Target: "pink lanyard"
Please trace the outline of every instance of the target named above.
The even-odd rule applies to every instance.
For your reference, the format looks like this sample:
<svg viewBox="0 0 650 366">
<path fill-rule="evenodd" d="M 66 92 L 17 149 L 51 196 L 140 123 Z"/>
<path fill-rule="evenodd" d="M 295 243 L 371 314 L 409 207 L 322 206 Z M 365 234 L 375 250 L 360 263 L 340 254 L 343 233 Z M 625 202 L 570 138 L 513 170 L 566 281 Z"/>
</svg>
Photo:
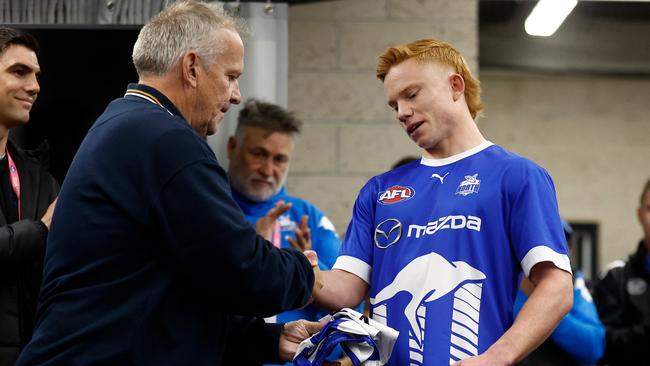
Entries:
<svg viewBox="0 0 650 366">
<path fill-rule="evenodd" d="M 20 189 L 20 180 L 17 168 L 10 154 L 8 149 L 6 149 L 6 154 L 8 158 L 8 162 L 10 175 L 10 179 L 13 190 L 16 195 L 17 199 L 18 209 L 18 220 L 21 220 L 21 212 Z"/>
<path fill-rule="evenodd" d="M 275 247 L 280 248 L 281 246 L 281 239 L 280 226 L 278 220 L 276 220 L 275 223 L 273 232 L 272 237 L 272 243 Z"/>
</svg>

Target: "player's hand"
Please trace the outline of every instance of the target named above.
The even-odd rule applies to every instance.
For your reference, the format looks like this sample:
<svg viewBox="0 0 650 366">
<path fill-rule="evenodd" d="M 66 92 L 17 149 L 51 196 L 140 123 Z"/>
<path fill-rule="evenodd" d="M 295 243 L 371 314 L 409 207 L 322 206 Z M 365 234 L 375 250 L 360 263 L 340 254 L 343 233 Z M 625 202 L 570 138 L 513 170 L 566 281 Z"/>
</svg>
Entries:
<svg viewBox="0 0 650 366">
<path fill-rule="evenodd" d="M 298 250 L 303 252 L 312 249 L 311 235 L 310 230 L 308 226 L 308 215 L 303 215 L 301 219 L 298 227 L 294 229 L 294 231 L 296 238 L 287 237 L 288 242 L 290 243 L 292 247 Z"/>
<path fill-rule="evenodd" d="M 311 296 L 309 300 L 303 307 L 303 308 L 307 306 L 313 302 L 318 296 L 318 292 L 322 289 L 323 285 L 320 269 L 318 265 L 318 260 L 317 253 L 312 250 L 308 250 L 302 253 L 306 256 L 310 263 L 314 272 L 314 283 Z"/>
<path fill-rule="evenodd" d="M 264 237 L 267 241 L 271 241 L 274 227 L 277 219 L 291 208 L 291 203 L 284 203 L 284 201 L 278 201 L 275 207 L 268 211 L 266 215 L 258 219 L 255 226 L 256 227 L 256 231 L 260 236 Z"/>
<path fill-rule="evenodd" d="M 350 358 L 346 356 L 343 357 L 336 361 L 330 362 L 325 362 L 324 365 L 327 366 L 353 366 L 353 364 Z"/>
<path fill-rule="evenodd" d="M 323 364 L 323 366 L 353 366 L 353 365 L 352 361 L 348 358 L 341 358 L 341 359 L 334 361 L 325 361 Z"/>
<path fill-rule="evenodd" d="M 494 352 L 489 348 L 485 353 L 462 360 L 455 363 L 451 366 L 510 366 L 514 364 L 508 361 L 504 354 L 499 354 L 499 352 Z"/>
<path fill-rule="evenodd" d="M 301 342 L 320 330 L 329 320 L 328 317 L 320 322 L 314 322 L 302 320 L 293 321 L 285 324 L 279 340 L 279 354 L 282 360 L 288 362 L 292 360 L 297 350 L 298 346 Z"/>
<path fill-rule="evenodd" d="M 49 206 L 45 213 L 41 219 L 43 223 L 48 229 L 49 230 L 51 223 L 51 222 L 55 207 L 58 197 L 49 205 Z"/>
</svg>

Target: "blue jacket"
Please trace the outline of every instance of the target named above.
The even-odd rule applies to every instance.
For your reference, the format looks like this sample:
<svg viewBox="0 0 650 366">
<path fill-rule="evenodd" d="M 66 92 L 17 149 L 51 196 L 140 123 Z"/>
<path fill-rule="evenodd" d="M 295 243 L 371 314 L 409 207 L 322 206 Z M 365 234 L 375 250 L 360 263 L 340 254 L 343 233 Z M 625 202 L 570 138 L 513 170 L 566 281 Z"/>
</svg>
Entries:
<svg viewBox="0 0 650 366">
<path fill-rule="evenodd" d="M 292 248 L 286 237 L 295 237 L 293 230 L 297 227 L 303 215 L 309 215 L 308 225 L 311 232 L 313 250 L 318 253 L 319 264 L 320 270 L 330 270 L 337 258 L 340 247 L 340 240 L 334 226 L 324 213 L 315 206 L 307 201 L 297 197 L 291 196 L 286 193 L 286 188 L 282 187 L 280 191 L 275 195 L 262 202 L 258 202 L 252 201 L 246 198 L 233 189 L 232 196 L 245 214 L 246 220 L 253 224 L 275 206 L 278 201 L 283 201 L 292 205 L 291 209 L 279 218 L 282 242 L 281 243 L 281 248 Z"/>
<path fill-rule="evenodd" d="M 257 235 L 231 196 L 226 175 L 204 139 L 193 130 L 172 103 L 157 90 L 143 85 L 130 84 L 126 96 L 112 102 L 89 130 L 71 165 L 62 187 L 48 239 L 35 333 L 18 361 L 18 365 L 184 365 L 258 364 L 277 357 L 280 327 L 250 316 L 268 316 L 303 305 L 311 294 L 313 272 L 306 258 L 296 250 L 278 250 Z"/>
<path fill-rule="evenodd" d="M 253 224 L 275 206 L 276 202 L 281 200 L 292 205 L 290 210 L 278 219 L 282 239 L 281 248 L 292 248 L 286 237 L 296 237 L 293 231 L 299 223 L 303 215 L 309 215 L 308 225 L 311 232 L 312 244 L 312 249 L 318 253 L 320 270 L 330 270 L 339 254 L 340 240 L 331 221 L 317 207 L 302 199 L 287 194 L 284 186 L 277 194 L 262 202 L 251 201 L 243 196 L 233 189 L 232 195 L 245 214 L 247 220 Z M 275 322 L 284 323 L 297 319 L 318 320 L 329 313 L 327 310 L 320 309 L 313 304 L 305 308 L 282 313 L 277 316 Z M 338 350 L 328 359 L 336 359 L 342 355 L 342 351 Z"/>
</svg>

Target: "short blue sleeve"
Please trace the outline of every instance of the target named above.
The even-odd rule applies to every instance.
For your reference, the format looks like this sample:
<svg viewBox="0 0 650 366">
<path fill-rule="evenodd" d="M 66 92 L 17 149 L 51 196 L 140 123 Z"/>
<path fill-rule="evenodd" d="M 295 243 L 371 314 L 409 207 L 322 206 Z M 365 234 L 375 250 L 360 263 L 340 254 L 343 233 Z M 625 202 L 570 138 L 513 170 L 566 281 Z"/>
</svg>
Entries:
<svg viewBox="0 0 650 366">
<path fill-rule="evenodd" d="M 559 214 L 554 185 L 551 178 L 544 169 L 525 159 L 520 159 L 507 172 L 506 182 L 510 200 L 509 232 L 512 244 L 526 276 L 529 276 L 530 269 L 539 262 L 550 261 L 554 263 L 556 267 L 571 272 L 567 247 Z"/>
</svg>

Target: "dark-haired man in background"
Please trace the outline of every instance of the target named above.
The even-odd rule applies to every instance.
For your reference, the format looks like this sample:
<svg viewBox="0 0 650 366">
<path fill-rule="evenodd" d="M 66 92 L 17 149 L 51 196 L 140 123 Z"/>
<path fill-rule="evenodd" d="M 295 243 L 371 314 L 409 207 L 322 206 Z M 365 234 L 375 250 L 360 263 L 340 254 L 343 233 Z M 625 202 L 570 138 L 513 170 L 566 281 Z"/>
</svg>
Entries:
<svg viewBox="0 0 650 366">
<path fill-rule="evenodd" d="M 31 152 L 25 152 L 8 139 L 10 129 L 28 123 L 32 106 L 38 95 L 40 88 L 37 78 L 40 71 L 37 55 L 39 48 L 35 39 L 29 34 L 10 28 L 0 27 L 0 366 L 13 365 L 21 349 L 30 339 L 33 331 L 45 244 L 59 186 L 38 159 L 38 155 Z"/>
</svg>

